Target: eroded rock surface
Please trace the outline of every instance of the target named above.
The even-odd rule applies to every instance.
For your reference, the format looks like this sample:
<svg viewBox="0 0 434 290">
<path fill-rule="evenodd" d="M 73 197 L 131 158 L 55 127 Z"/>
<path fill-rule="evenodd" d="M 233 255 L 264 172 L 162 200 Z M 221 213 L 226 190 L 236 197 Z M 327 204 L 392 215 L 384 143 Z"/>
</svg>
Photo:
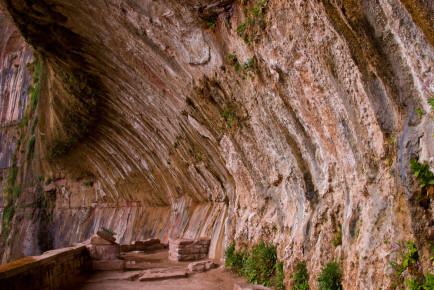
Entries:
<svg viewBox="0 0 434 290">
<path fill-rule="evenodd" d="M 267 1 L 261 19 L 251 15 L 254 3 L 247 2 L 247 15 L 254 18 L 254 24 L 249 23 L 238 1 L 74 1 L 47 1 L 1 0 L 2 8 L 7 10 L 21 32 L 46 62 L 47 79 L 38 109 L 40 120 L 37 137 L 38 170 L 56 181 L 56 204 L 53 209 L 53 226 L 59 233 L 52 244 L 56 246 L 90 237 L 102 223 L 115 230 L 121 242 L 157 237 L 164 243 L 171 237 L 211 237 L 210 257 L 221 257 L 224 247 L 234 241 L 251 245 L 263 240 L 279 244 L 279 255 L 285 262 L 285 272 L 290 275 L 297 260 L 306 259 L 312 282 L 324 263 L 343 257 L 344 288 L 384 288 L 390 284 L 389 255 L 393 242 L 415 240 L 425 273 L 434 269 L 429 259 L 429 230 L 433 225 L 433 203 L 425 197 L 421 203 L 417 196 L 426 196 L 426 190 L 420 188 L 410 169 L 409 158 L 418 159 L 434 168 L 433 115 L 424 86 L 425 79 L 434 77 L 434 4 L 429 1 L 386 0 L 382 1 Z M 335 248 L 332 242 L 341 230 L 342 242 Z M 93 186 L 79 185 L 87 179 L 93 179 Z M 235 29 L 246 22 L 246 29 Z"/>
</svg>

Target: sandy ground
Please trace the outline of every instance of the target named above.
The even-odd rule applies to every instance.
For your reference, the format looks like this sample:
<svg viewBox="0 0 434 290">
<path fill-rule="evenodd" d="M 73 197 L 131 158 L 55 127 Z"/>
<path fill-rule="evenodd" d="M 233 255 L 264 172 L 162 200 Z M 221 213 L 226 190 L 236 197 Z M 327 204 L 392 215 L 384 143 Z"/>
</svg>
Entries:
<svg viewBox="0 0 434 290">
<path fill-rule="evenodd" d="M 173 272 L 186 271 L 190 262 L 172 262 L 168 260 L 168 251 L 165 249 L 156 251 L 149 253 L 129 253 L 122 256 L 126 261 L 127 271 L 99 271 L 88 275 L 84 281 L 75 285 L 71 285 L 71 289 L 95 290 L 106 289 L 124 290 L 135 289 L 160 290 L 165 289 L 186 289 L 209 289 L 213 290 L 222 289 L 234 289 L 234 283 L 245 283 L 245 278 L 239 276 L 221 266 L 204 273 L 190 273 L 187 278 L 170 278 L 162 280 L 146 281 L 142 282 L 137 280 L 131 282 L 133 276 L 147 270 L 160 271 L 167 273 Z"/>
</svg>

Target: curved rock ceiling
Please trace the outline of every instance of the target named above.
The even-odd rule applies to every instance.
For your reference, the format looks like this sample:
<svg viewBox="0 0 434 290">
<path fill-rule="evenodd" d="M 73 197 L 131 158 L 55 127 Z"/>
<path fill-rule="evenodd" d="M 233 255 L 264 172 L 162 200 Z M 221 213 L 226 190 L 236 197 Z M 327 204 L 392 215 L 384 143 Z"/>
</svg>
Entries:
<svg viewBox="0 0 434 290">
<path fill-rule="evenodd" d="M 139 204 L 141 220 L 106 212 L 104 219 L 118 218 L 126 238 L 153 233 L 161 237 L 211 235 L 213 256 L 220 257 L 224 247 L 233 240 L 251 245 L 263 240 L 279 243 L 279 255 L 284 261 L 288 274 L 297 260 L 305 259 L 311 273 L 317 273 L 326 262 L 343 256 L 344 287 L 370 289 L 387 286 L 390 281 L 388 255 L 392 242 L 415 240 L 422 258 L 424 271 L 432 271 L 427 234 L 433 229 L 433 205 L 421 206 L 414 197 L 428 192 L 420 189 L 408 162 L 412 158 L 434 166 L 433 115 L 424 86 L 426 79 L 434 77 L 434 4 L 430 1 L 367 0 L 315 1 L 266 1 L 258 16 L 251 11 L 255 4 L 226 1 L 49 0 L 43 1 L 1 0 L 2 6 L 10 14 L 20 31 L 41 56 L 46 66 L 46 75 L 39 107 L 39 132 L 37 144 L 40 171 L 54 179 L 94 178 L 95 186 L 80 195 L 85 205 L 95 204 L 96 211 L 90 215 L 96 225 L 103 212 L 121 205 Z M 55 220 L 68 233 L 67 217 L 59 213 Z M 342 245 L 334 248 L 332 242 L 341 227 L 343 235 Z M 74 228 L 83 221 L 75 217 L 71 220 Z M 161 220 L 159 229 L 153 220 Z"/>
</svg>

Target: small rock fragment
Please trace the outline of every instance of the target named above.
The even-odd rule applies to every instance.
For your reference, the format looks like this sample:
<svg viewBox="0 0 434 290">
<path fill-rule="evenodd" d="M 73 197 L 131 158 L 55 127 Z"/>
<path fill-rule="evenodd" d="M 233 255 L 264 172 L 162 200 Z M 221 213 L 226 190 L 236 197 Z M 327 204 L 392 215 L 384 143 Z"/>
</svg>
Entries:
<svg viewBox="0 0 434 290">
<path fill-rule="evenodd" d="M 209 260 L 205 260 L 207 261 L 203 261 L 191 263 L 188 265 L 188 269 L 192 272 L 202 272 L 207 271 L 215 267 L 213 261 Z"/>
<path fill-rule="evenodd" d="M 115 239 L 114 237 L 109 235 L 102 231 L 98 231 L 97 234 L 100 237 L 110 242 L 114 242 L 116 241 L 116 237 Z"/>
</svg>

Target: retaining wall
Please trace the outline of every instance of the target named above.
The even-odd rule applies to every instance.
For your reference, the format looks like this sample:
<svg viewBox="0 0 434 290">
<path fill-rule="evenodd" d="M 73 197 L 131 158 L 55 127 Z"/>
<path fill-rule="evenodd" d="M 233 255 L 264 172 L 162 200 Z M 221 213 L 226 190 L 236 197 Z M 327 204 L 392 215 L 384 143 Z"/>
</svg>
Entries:
<svg viewBox="0 0 434 290">
<path fill-rule="evenodd" d="M 0 289 L 59 289 L 65 286 L 70 285 L 75 283 L 84 277 L 85 269 L 85 263 L 89 258 L 85 248 L 88 243 L 79 243 L 72 246 L 47 252 L 42 255 L 25 258 L 0 266 Z"/>
</svg>

